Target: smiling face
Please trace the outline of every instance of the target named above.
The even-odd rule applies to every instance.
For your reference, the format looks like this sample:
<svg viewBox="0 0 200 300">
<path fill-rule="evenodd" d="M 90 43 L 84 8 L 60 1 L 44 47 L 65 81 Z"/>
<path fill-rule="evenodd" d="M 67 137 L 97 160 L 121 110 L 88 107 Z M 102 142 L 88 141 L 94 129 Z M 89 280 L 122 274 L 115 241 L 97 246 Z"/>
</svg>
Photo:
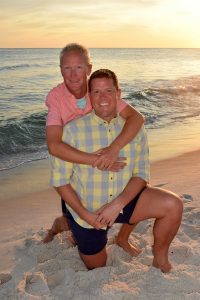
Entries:
<svg viewBox="0 0 200 300">
<path fill-rule="evenodd" d="M 73 50 L 64 54 L 61 65 L 61 73 L 63 77 L 65 84 L 70 92 L 78 99 L 84 97 L 87 91 L 87 78 L 90 74 L 92 66 L 88 64 L 87 63 L 83 55 L 80 51 L 74 50 Z"/>
<path fill-rule="evenodd" d="M 112 78 L 107 78 L 102 77 L 104 78 L 96 78 L 92 79 L 90 86 L 90 100 L 96 115 L 105 120 L 109 123 L 117 114 L 117 102 L 120 96 L 121 92 L 120 90 L 115 87 L 117 86 L 115 86 Z"/>
</svg>

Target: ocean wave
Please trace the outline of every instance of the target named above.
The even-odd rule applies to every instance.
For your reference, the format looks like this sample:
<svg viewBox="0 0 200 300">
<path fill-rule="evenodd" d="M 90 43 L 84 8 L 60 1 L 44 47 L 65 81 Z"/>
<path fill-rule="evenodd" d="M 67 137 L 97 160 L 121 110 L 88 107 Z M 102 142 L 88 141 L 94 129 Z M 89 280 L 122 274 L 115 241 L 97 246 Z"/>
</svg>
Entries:
<svg viewBox="0 0 200 300">
<path fill-rule="evenodd" d="M 1 124 L 0 131 L 0 155 L 5 155 L 17 153 L 33 153 L 37 151 L 41 148 L 41 149 L 46 148 L 45 131 L 45 126 L 46 112 L 41 113 L 33 114 L 23 118 L 18 119 L 16 118 L 9 119 L 5 121 Z"/>
<path fill-rule="evenodd" d="M 140 90 L 130 90 L 126 94 L 125 100 L 134 106 L 139 109 L 140 112 L 144 114 L 146 121 L 146 126 L 162 127 L 168 124 L 196 117 L 200 115 L 200 76 L 194 76 L 190 77 L 182 78 L 175 80 L 161 80 L 152 82 L 148 87 L 141 88 Z"/>
<path fill-rule="evenodd" d="M 43 159 L 47 159 L 48 157 L 47 151 L 43 153 L 39 152 L 35 154 L 31 158 L 29 154 L 25 154 L 22 156 L 13 155 L 11 159 L 8 159 L 7 157 L 0 160 L 0 171 L 3 171 L 13 169 L 22 165 L 36 161 L 43 160 Z"/>
<path fill-rule="evenodd" d="M 0 71 L 11 70 L 15 70 L 20 68 L 24 68 L 37 67 L 41 67 L 41 65 L 37 64 L 18 64 L 20 65 L 16 65 L 6 66 L 0 67 Z"/>
</svg>

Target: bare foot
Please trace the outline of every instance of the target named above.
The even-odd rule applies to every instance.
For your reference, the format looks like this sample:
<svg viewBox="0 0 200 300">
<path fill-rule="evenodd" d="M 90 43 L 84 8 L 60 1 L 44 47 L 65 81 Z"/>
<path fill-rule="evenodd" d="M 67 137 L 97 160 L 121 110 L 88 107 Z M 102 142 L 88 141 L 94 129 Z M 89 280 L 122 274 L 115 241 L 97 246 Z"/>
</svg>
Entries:
<svg viewBox="0 0 200 300">
<path fill-rule="evenodd" d="M 115 237 L 114 242 L 116 244 L 122 248 L 126 252 L 130 255 L 135 257 L 139 255 L 142 251 L 141 249 L 133 245 L 126 240 L 121 240 L 117 237 Z"/>
<path fill-rule="evenodd" d="M 44 239 L 41 241 L 44 243 L 48 243 L 52 241 L 55 235 L 51 229 L 49 230 L 48 231 L 48 232 Z"/>
<path fill-rule="evenodd" d="M 59 217 L 55 219 L 53 224 L 50 230 L 48 230 L 48 232 L 46 236 L 42 241 L 44 243 L 48 243 L 52 241 L 55 235 L 64 231 L 68 231 L 69 229 L 69 228 L 66 217 L 62 216 L 60 217 Z"/>
<path fill-rule="evenodd" d="M 164 273 L 169 273 L 171 271 L 172 267 L 173 266 L 169 263 L 168 258 L 168 257 L 164 255 L 162 257 L 159 252 L 159 255 L 157 255 L 157 259 L 155 256 L 154 245 L 152 247 L 152 252 L 154 256 L 154 257 L 153 261 L 152 266 L 159 269 Z"/>
<path fill-rule="evenodd" d="M 159 269 L 164 273 L 169 273 L 171 271 L 172 267 L 172 265 L 168 262 L 167 262 L 163 264 L 159 264 L 156 259 L 155 257 L 153 260 L 152 266 Z"/>
<path fill-rule="evenodd" d="M 67 236 L 67 239 L 70 245 L 74 247 L 75 245 L 76 247 L 76 244 L 73 234 L 71 234 Z"/>
</svg>

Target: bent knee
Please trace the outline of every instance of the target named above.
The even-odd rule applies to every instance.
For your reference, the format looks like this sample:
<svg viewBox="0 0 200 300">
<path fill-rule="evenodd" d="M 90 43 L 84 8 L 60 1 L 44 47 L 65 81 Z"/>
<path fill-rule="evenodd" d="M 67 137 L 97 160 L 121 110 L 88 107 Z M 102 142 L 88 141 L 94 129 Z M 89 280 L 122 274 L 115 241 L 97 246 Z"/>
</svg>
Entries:
<svg viewBox="0 0 200 300">
<path fill-rule="evenodd" d="M 104 249 L 99 252 L 99 253 L 91 255 L 86 255 L 80 252 L 79 253 L 80 256 L 88 270 L 91 270 L 97 268 L 104 267 L 106 264 L 107 258 L 107 254 L 105 248 Z"/>
<path fill-rule="evenodd" d="M 106 265 L 106 259 L 102 261 L 90 261 L 83 259 L 83 256 L 82 259 L 84 263 L 88 270 L 92 270 L 98 268 L 105 267 Z"/>
<path fill-rule="evenodd" d="M 88 270 L 92 270 L 98 268 L 105 267 L 106 265 L 106 261 L 101 263 L 96 264 L 90 263 L 89 264 L 84 262 Z"/>
<path fill-rule="evenodd" d="M 183 210 L 183 202 L 179 196 L 175 194 L 169 194 L 166 198 L 166 203 L 167 209 L 171 212 L 169 213 L 175 214 L 181 216 L 182 216 Z"/>
</svg>

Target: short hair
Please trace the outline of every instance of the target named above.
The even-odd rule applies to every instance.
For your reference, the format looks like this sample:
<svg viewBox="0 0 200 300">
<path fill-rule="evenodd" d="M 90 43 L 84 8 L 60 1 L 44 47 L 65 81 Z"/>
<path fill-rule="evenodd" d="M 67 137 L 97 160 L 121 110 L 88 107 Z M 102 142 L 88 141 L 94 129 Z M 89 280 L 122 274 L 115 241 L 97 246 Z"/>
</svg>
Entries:
<svg viewBox="0 0 200 300">
<path fill-rule="evenodd" d="M 119 90 L 119 86 L 118 79 L 115 73 L 112 71 L 108 69 L 99 69 L 95 71 L 91 74 L 91 75 L 88 82 L 88 89 L 90 93 L 91 91 L 91 86 L 92 80 L 96 79 L 97 78 L 103 78 L 112 79 L 113 81 L 113 83 L 117 90 Z"/>
<path fill-rule="evenodd" d="M 90 54 L 88 49 L 82 45 L 77 43 L 70 43 L 68 44 L 61 50 L 60 55 L 60 66 L 61 66 L 63 58 L 63 56 L 67 53 L 72 51 L 76 51 L 80 52 L 83 56 L 87 65 L 89 65 L 91 63 L 90 60 Z"/>
</svg>

